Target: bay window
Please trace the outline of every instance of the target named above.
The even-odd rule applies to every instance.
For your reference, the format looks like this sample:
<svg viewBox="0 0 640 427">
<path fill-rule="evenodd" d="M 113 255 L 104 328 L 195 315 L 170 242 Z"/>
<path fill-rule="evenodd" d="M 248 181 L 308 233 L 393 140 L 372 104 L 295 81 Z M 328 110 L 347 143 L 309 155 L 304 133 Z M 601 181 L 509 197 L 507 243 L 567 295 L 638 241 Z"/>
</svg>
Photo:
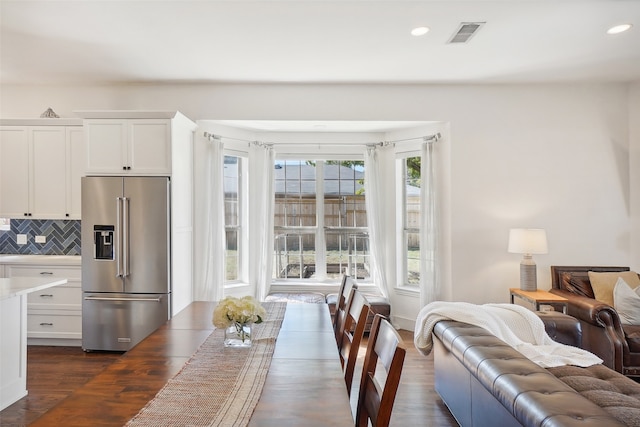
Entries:
<svg viewBox="0 0 640 427">
<path fill-rule="evenodd" d="M 369 279 L 369 248 L 363 180 L 364 176 L 364 165 L 362 161 L 354 160 L 329 161 L 319 160 L 288 160 L 276 160 L 274 178 L 275 207 L 274 212 L 274 279 L 308 279 L 337 281 L 343 272 L 363 280 Z"/>
</svg>

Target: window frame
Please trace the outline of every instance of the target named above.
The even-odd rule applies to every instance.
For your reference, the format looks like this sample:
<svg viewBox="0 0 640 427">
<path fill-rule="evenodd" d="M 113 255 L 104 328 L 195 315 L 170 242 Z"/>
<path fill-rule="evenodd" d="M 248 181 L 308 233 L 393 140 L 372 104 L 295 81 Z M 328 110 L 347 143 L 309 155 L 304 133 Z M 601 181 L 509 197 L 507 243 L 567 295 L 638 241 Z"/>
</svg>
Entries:
<svg viewBox="0 0 640 427">
<path fill-rule="evenodd" d="M 334 234 L 342 232 L 350 233 L 354 232 L 368 234 L 368 227 L 327 226 L 325 220 L 325 168 L 328 161 L 363 161 L 363 156 L 347 155 L 336 158 L 336 156 L 318 158 L 310 154 L 302 154 L 295 156 L 290 155 L 278 156 L 275 161 L 274 167 L 280 162 L 297 161 L 303 164 L 308 161 L 312 161 L 316 164 L 315 187 L 315 226 L 304 226 L 300 225 L 294 226 L 276 225 L 274 220 L 274 266 L 272 284 L 281 285 L 311 285 L 319 283 L 335 283 L 337 279 L 329 277 L 327 270 L 327 252 L 326 248 L 327 234 Z M 313 278 L 304 278 L 301 270 L 299 277 L 278 277 L 277 271 L 280 264 L 277 260 L 276 245 L 276 236 L 282 234 L 292 235 L 299 234 L 315 234 L 315 270 Z M 372 283 L 372 278 L 368 277 L 360 280 L 364 283 Z M 274 184 L 274 199 L 276 189 Z M 366 256 L 370 257 L 370 253 Z"/>
<path fill-rule="evenodd" d="M 225 148 L 223 151 L 224 157 L 236 157 L 238 161 L 238 191 L 237 206 L 238 214 L 237 225 L 231 225 L 227 224 L 225 210 L 225 262 L 224 287 L 227 288 L 248 283 L 248 243 L 249 237 L 247 232 L 248 228 L 248 172 L 248 152 L 240 151 Z M 228 273 L 226 269 L 227 261 L 227 248 L 226 233 L 231 230 L 235 230 L 237 234 L 237 274 L 235 279 L 228 280 Z M 225 206 L 226 204 L 226 191 L 225 193 Z"/>
<path fill-rule="evenodd" d="M 396 288 L 401 289 L 418 292 L 420 291 L 420 274 L 417 283 L 410 283 L 408 277 L 408 234 L 413 233 L 420 235 L 420 222 L 418 222 L 417 227 L 410 227 L 407 223 L 407 196 L 406 173 L 406 159 L 414 157 L 421 157 L 421 150 L 408 150 L 410 151 L 396 152 L 396 165 L 395 169 L 396 177 L 396 244 L 399 249 L 396 252 L 396 271 L 397 283 Z M 418 265 L 420 272 L 422 259 L 420 257 Z"/>
</svg>

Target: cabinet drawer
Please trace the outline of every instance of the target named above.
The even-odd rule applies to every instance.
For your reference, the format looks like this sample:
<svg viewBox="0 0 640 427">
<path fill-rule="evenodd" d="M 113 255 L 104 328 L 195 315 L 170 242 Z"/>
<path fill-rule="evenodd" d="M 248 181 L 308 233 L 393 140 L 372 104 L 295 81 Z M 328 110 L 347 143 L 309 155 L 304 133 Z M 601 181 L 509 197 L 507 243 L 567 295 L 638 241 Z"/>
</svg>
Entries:
<svg viewBox="0 0 640 427">
<path fill-rule="evenodd" d="M 29 314 L 27 317 L 27 338 L 61 338 L 80 339 L 82 328 L 82 316 L 76 312 L 73 314 Z"/>
<path fill-rule="evenodd" d="M 82 300 L 82 292 L 79 286 L 71 286 L 61 285 L 34 292 L 28 294 L 28 305 L 29 309 L 34 308 L 69 309 L 81 310 Z"/>
<path fill-rule="evenodd" d="M 70 280 L 81 280 L 81 268 L 79 267 L 40 266 L 7 265 L 5 274 L 6 273 L 7 277 L 40 276 L 60 278 L 66 278 Z"/>
</svg>

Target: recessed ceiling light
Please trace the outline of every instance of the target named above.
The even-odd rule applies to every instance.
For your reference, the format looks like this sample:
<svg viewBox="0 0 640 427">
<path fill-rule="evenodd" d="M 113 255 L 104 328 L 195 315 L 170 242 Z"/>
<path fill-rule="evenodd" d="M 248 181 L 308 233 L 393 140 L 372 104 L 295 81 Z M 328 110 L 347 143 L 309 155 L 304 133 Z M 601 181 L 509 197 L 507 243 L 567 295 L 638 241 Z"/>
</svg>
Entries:
<svg viewBox="0 0 640 427">
<path fill-rule="evenodd" d="M 427 27 L 417 27 L 411 30 L 411 34 L 414 36 L 421 36 L 426 34 L 429 30 L 429 28 Z"/>
<path fill-rule="evenodd" d="M 624 32 L 628 30 L 632 27 L 632 24 L 620 24 L 622 25 L 617 25 L 612 27 L 607 30 L 607 34 L 618 34 Z"/>
</svg>

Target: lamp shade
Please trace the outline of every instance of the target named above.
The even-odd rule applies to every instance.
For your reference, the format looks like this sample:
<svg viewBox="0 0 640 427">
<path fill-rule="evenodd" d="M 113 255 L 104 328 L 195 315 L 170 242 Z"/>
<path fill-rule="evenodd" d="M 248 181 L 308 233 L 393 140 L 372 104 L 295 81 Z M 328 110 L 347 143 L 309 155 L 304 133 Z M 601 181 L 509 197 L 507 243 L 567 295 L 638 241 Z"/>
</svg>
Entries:
<svg viewBox="0 0 640 427">
<path fill-rule="evenodd" d="M 517 229 L 511 229 L 509 235 L 508 252 L 512 253 L 531 254 L 544 254 L 548 253 L 547 239 L 545 229 L 529 229 L 519 228 Z"/>
</svg>

